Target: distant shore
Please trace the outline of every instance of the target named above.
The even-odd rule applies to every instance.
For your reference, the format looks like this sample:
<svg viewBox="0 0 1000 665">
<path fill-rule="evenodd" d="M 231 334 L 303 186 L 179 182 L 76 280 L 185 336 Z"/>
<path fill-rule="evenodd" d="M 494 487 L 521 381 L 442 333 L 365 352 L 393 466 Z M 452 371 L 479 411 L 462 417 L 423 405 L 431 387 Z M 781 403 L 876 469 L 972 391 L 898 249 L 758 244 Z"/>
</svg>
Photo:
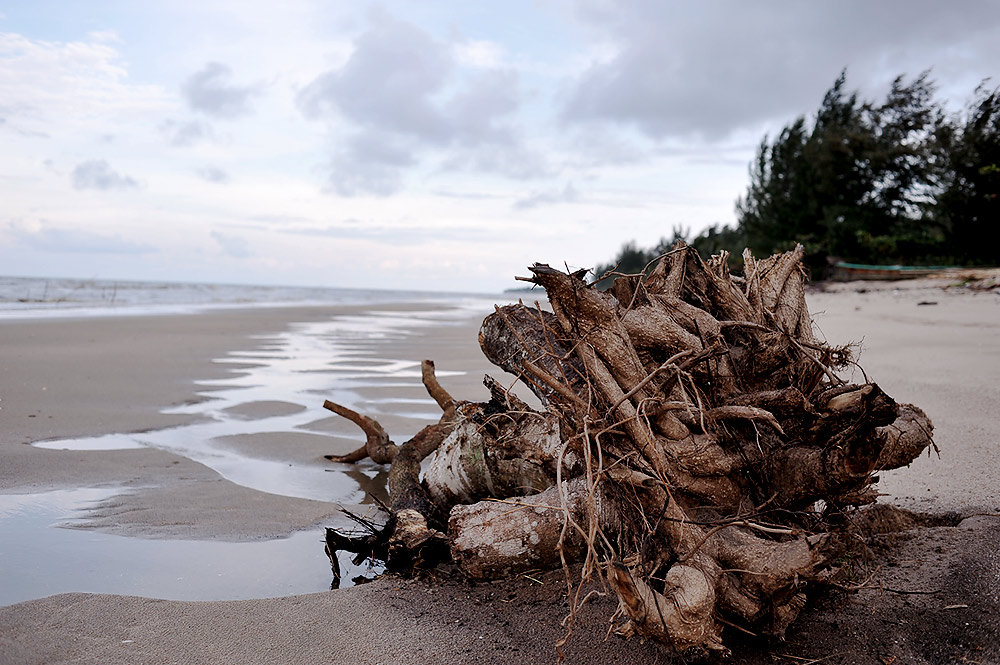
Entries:
<svg viewBox="0 0 1000 665">
<path fill-rule="evenodd" d="M 0 494 L 25 494 L 80 487 L 123 487 L 130 491 L 90 510 L 79 525 L 129 537 L 242 541 L 277 538 L 340 519 L 336 504 L 263 492 L 233 483 L 209 467 L 166 450 L 150 448 L 101 451 L 48 450 L 26 445 L 37 440 L 163 429 L 189 424 L 195 416 L 160 412 L 206 399 L 198 394 L 226 381 L 240 368 L 238 352 L 264 354 L 294 324 L 357 315 L 360 326 L 381 316 L 419 317 L 428 305 L 394 305 L 236 309 L 192 315 L 0 321 L 0 418 L 5 426 L 0 446 Z M 1000 396 L 1000 294 L 942 290 L 939 283 L 917 280 L 902 288 L 894 284 L 839 285 L 807 296 L 817 325 L 833 345 L 862 341 L 861 366 L 895 399 L 920 405 L 933 419 L 941 458 L 931 455 L 883 478 L 882 488 L 896 504 L 928 512 L 956 511 L 970 517 L 960 527 L 932 529 L 903 543 L 896 562 L 878 578 L 887 586 L 936 592 L 910 595 L 863 590 L 835 604 L 821 603 L 802 616 L 779 651 L 800 660 L 825 657 L 824 664 L 897 657 L 897 662 L 954 662 L 953 634 L 979 662 L 1000 662 L 1000 560 L 996 553 L 1000 519 L 975 515 L 1000 513 L 1000 426 L 994 415 Z M 543 585 L 524 579 L 472 587 L 385 578 L 356 588 L 283 598 L 192 603 L 110 595 L 66 594 L 0 607 L 0 663 L 269 663 L 555 663 L 554 643 L 562 634 L 564 580 L 559 572 L 538 576 Z M 377 357 L 408 363 L 431 357 L 440 369 L 461 372 L 441 379 L 456 398 L 483 400 L 482 373 L 500 374 L 478 352 L 477 331 L 482 315 L 428 322 L 366 347 Z M 319 465 L 324 452 L 343 452 L 360 440 L 358 433 L 321 410 L 322 394 L 306 405 L 310 428 L 237 438 L 230 444 L 245 453 L 296 465 Z M 567 647 L 568 663 L 674 662 L 656 646 L 604 637 L 615 604 L 605 597 L 588 605 Z M 291 411 L 280 404 L 299 403 L 276 384 L 273 397 L 260 388 L 237 416 L 253 420 Z M 384 400 L 412 401 L 415 394 L 395 380 L 380 388 L 352 389 L 374 409 Z M 398 436 L 414 432 L 422 416 L 417 404 L 410 415 L 390 404 L 385 424 Z M 749 646 L 738 662 L 772 663 L 771 654 Z"/>
</svg>

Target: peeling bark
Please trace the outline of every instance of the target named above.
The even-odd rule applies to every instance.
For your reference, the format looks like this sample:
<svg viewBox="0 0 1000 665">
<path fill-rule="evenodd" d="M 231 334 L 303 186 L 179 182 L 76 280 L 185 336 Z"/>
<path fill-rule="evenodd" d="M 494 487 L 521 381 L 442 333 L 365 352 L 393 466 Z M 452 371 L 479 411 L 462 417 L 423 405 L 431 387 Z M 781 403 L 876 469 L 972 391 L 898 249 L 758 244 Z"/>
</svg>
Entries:
<svg viewBox="0 0 1000 665">
<path fill-rule="evenodd" d="M 851 542 L 844 513 L 876 500 L 877 471 L 905 466 L 932 444 L 932 423 L 918 407 L 897 404 L 875 384 L 849 385 L 835 373 L 850 361 L 848 350 L 829 347 L 816 339 L 806 303 L 802 248 L 761 260 L 745 252 L 746 275 L 730 276 L 725 253 L 705 261 L 681 242 L 646 275 L 620 276 L 608 293 L 587 285 L 581 272 L 565 273 L 537 263 L 526 280 L 545 288 L 552 312 L 520 305 L 500 307 L 484 321 L 479 339 L 484 354 L 497 366 L 519 377 L 543 404 L 544 411 L 534 411 L 487 376 L 493 399 L 484 403 L 457 403 L 435 382 L 432 365 L 424 364 L 424 383 L 445 414 L 401 447 L 391 443 L 374 421 L 339 407 L 367 433 L 366 447 L 356 452 L 390 464 L 388 537 L 367 536 L 368 541 L 388 542 L 389 570 L 406 573 L 448 558 L 471 579 L 499 578 L 530 569 L 583 561 L 581 581 L 600 573 L 620 600 L 620 635 L 641 634 L 684 652 L 724 652 L 723 626 L 780 637 L 805 605 L 807 585 L 835 577 L 837 558 Z"/>
</svg>

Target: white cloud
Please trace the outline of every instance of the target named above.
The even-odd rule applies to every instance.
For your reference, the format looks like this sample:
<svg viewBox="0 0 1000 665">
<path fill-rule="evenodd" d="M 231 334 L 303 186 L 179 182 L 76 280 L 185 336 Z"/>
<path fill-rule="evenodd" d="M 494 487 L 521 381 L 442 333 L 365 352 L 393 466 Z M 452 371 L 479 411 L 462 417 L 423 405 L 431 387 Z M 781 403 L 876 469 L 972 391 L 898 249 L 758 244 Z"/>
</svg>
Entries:
<svg viewBox="0 0 1000 665">
<path fill-rule="evenodd" d="M 511 179 L 524 181 L 545 178 L 558 173 L 558 169 L 552 165 L 544 153 L 527 145 L 525 141 L 519 139 L 507 144 L 500 144 L 488 146 L 476 146 L 465 148 L 457 146 L 441 161 L 441 169 L 449 174 L 460 173 L 471 173 L 479 175 L 498 175 Z"/>
<path fill-rule="evenodd" d="M 497 42 L 486 40 L 468 40 L 459 42 L 453 45 L 454 58 L 463 65 L 476 67 L 496 69 L 506 65 L 507 53 L 503 46 Z"/>
<path fill-rule="evenodd" d="M 224 233 L 217 231 L 212 231 L 210 235 L 216 242 L 226 255 L 235 258 L 251 258 L 253 255 L 249 248 L 249 244 L 246 238 L 237 235 Z"/>
<path fill-rule="evenodd" d="M 419 227 L 398 222 L 392 223 L 385 221 L 348 219 L 340 223 L 320 227 L 310 226 L 294 226 L 280 229 L 280 232 L 295 235 L 342 239 L 363 239 L 375 241 L 385 245 L 414 247 L 434 242 L 444 235 L 453 240 L 458 239 L 474 241 L 488 240 L 489 233 L 486 229 L 453 224 Z"/>
<path fill-rule="evenodd" d="M 91 254 L 146 254 L 158 251 L 151 245 L 126 239 L 117 234 L 104 234 L 81 229 L 57 227 L 35 223 L 34 228 L 19 224 L 10 224 L 7 231 L 21 244 L 32 249 L 48 252 Z"/>
<path fill-rule="evenodd" d="M 34 39 L 13 33 L 0 33 L 0 97 L 6 118 L 17 118 L 23 130 L 50 133 L 55 126 L 62 130 L 81 125 L 105 125 L 130 114 L 152 112 L 164 109 L 168 104 L 168 96 L 161 86 L 131 83 L 118 51 L 105 41 L 54 42 Z"/>
<path fill-rule="evenodd" d="M 102 43 L 124 43 L 117 31 L 111 30 L 98 30 L 89 32 L 88 35 L 91 41 Z"/>
<path fill-rule="evenodd" d="M 20 127 L 18 123 L 11 123 L 4 117 L 0 117 L 0 130 L 5 130 L 13 132 L 19 136 L 33 138 L 50 138 L 50 134 L 41 131 L 24 129 Z M 9 109 L 0 106 L 0 113 L 9 112 Z"/>
</svg>

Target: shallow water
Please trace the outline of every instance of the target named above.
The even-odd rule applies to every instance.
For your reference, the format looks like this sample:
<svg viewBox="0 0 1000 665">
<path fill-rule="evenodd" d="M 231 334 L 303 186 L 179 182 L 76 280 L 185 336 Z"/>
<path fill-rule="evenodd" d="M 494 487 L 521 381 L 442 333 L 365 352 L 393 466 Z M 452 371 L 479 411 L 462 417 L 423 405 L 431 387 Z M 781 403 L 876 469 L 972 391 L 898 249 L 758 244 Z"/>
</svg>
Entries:
<svg viewBox="0 0 1000 665">
<path fill-rule="evenodd" d="M 440 417 L 438 408 L 422 389 L 419 361 L 381 357 L 391 342 L 412 335 L 416 329 L 464 321 L 469 314 L 462 310 L 444 310 L 394 315 L 386 312 L 336 317 L 328 321 L 292 324 L 287 332 L 259 339 L 261 346 L 253 351 L 232 353 L 214 362 L 237 365 L 230 378 L 210 381 L 210 388 L 198 394 L 206 399 L 197 403 L 166 409 L 162 413 L 197 416 L 198 421 L 188 425 L 142 433 L 43 441 L 33 444 L 41 448 L 91 451 L 149 447 L 165 450 L 208 466 L 230 481 L 252 489 L 280 495 L 340 503 L 363 503 L 371 487 L 366 487 L 382 467 L 371 464 L 345 465 L 290 463 L 287 459 L 258 457 L 228 445 L 226 437 L 289 432 L 306 432 L 317 418 L 316 405 L 326 398 L 372 416 L 393 415 L 415 421 L 409 432 Z M 363 388 L 386 387 L 386 380 L 399 387 L 413 388 L 414 397 L 383 397 L 366 399 L 357 391 Z M 462 372 L 437 371 L 438 376 L 454 376 Z M 247 408 L 265 403 L 269 408 Z"/>
<path fill-rule="evenodd" d="M 481 302 L 469 307 L 415 312 L 376 312 L 335 317 L 327 321 L 291 324 L 284 333 L 259 338 L 256 350 L 231 353 L 215 362 L 233 365 L 231 377 L 203 382 L 202 400 L 162 411 L 194 416 L 197 421 L 184 426 L 141 433 L 36 442 L 39 447 L 90 451 L 142 447 L 163 449 L 208 466 L 235 484 L 274 494 L 348 504 L 369 503 L 374 495 L 385 496 L 385 467 L 368 462 L 355 465 L 333 465 L 311 455 L 284 455 L 280 447 L 232 445 L 233 437 L 322 433 L 310 427 L 329 413 L 315 410 L 324 397 L 373 416 L 390 415 L 401 432 L 388 432 L 398 440 L 441 415 L 421 385 L 419 361 L 390 357 L 393 343 L 431 327 L 460 323 L 484 311 Z M 241 543 L 130 538 L 65 526 L 84 522 L 88 512 L 120 491 L 114 489 L 82 489 L 40 494 L 0 496 L 0 578 L 14 581 L 0 585 L 0 605 L 72 590 L 194 600 L 252 598 L 327 590 L 332 579 L 321 530 L 297 533 L 287 539 Z M 365 573 L 341 557 L 345 587 L 354 575 Z M 394 393 L 365 398 L 364 389 L 391 387 Z M 438 371 L 439 377 L 463 373 Z M 359 433 L 352 431 L 348 436 L 361 442 Z"/>
<path fill-rule="evenodd" d="M 117 489 L 75 489 L 23 495 L 0 495 L 0 606 L 64 592 L 114 593 L 177 600 L 230 600 L 281 596 L 329 590 L 331 580 L 330 563 L 323 550 L 323 534 L 321 530 L 299 532 L 286 539 L 246 542 L 171 540 L 130 538 L 71 527 L 96 503 L 115 496 Z M 347 575 L 357 574 L 348 561 L 340 561 L 348 570 Z"/>
</svg>

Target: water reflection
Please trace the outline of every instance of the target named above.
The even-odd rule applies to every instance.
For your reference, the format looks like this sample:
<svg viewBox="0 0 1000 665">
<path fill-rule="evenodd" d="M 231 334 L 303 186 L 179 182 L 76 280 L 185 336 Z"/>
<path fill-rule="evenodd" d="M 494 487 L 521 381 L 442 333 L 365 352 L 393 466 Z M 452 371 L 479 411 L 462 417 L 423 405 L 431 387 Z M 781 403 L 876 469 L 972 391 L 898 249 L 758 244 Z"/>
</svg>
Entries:
<svg viewBox="0 0 1000 665">
<path fill-rule="evenodd" d="M 232 353 L 216 362 L 233 366 L 230 377 L 201 382 L 200 400 L 163 411 L 196 417 L 192 424 L 157 431 L 39 442 L 38 447 L 90 451 L 146 447 L 162 449 L 206 465 L 236 484 L 273 494 L 347 504 L 386 501 L 387 468 L 368 462 L 352 465 L 332 465 L 321 458 L 338 432 L 346 435 L 348 449 L 362 440 L 351 424 L 317 416 L 316 407 L 325 397 L 379 419 L 398 441 L 441 415 L 421 385 L 419 359 L 386 357 L 397 342 L 428 327 L 463 322 L 482 309 L 476 308 L 413 312 L 374 312 L 290 325 L 286 332 L 256 339 L 260 346 L 252 351 Z M 184 600 L 257 598 L 328 590 L 332 574 L 322 530 L 297 533 L 286 539 L 239 543 L 173 540 L 147 540 L 53 526 L 70 526 L 118 490 L 79 489 L 39 494 L 0 496 L 0 596 L 1 605 L 68 591 L 115 593 Z M 370 570 L 352 563 L 348 554 L 338 557 L 345 584 Z M 439 377 L 463 373 L 438 371 Z"/>
<path fill-rule="evenodd" d="M 284 539 L 248 542 L 237 542 L 136 539 L 71 527 L 95 503 L 113 497 L 116 489 L 76 489 L 24 495 L 0 495 L 0 606 L 64 592 L 114 593 L 177 600 L 230 600 L 273 597 L 324 591 L 330 588 L 331 565 L 323 550 L 324 538 L 323 530 L 302 531 Z M 339 562 L 349 580 L 367 573 L 365 566 L 356 566 L 344 555 Z"/>
<path fill-rule="evenodd" d="M 198 420 L 188 425 L 149 432 L 45 441 L 34 444 L 44 448 L 94 451 L 144 447 L 163 449 L 203 464 L 236 484 L 272 494 L 340 503 L 370 502 L 370 494 L 384 495 L 380 466 L 369 464 L 329 466 L 318 451 L 310 458 L 291 454 L 277 446 L 254 446 L 252 451 L 239 442 L 255 441 L 254 437 L 314 431 L 320 395 L 376 418 L 388 416 L 386 428 L 397 427 L 399 440 L 441 416 L 434 402 L 426 395 L 420 381 L 420 359 L 387 358 L 379 355 L 393 347 L 385 342 L 402 340 L 424 327 L 462 321 L 470 315 L 462 309 L 412 313 L 378 312 L 362 315 L 339 316 L 327 321 L 292 324 L 287 332 L 259 338 L 260 346 L 252 351 L 232 353 L 216 362 L 236 365 L 229 378 L 201 382 L 207 388 L 199 393 L 203 401 L 167 409 L 163 413 L 197 416 Z M 364 397 L 365 388 L 391 392 L 377 397 Z M 438 371 L 439 376 L 454 376 L 463 372 Z M 351 438 L 360 438 L 345 425 Z"/>
</svg>

